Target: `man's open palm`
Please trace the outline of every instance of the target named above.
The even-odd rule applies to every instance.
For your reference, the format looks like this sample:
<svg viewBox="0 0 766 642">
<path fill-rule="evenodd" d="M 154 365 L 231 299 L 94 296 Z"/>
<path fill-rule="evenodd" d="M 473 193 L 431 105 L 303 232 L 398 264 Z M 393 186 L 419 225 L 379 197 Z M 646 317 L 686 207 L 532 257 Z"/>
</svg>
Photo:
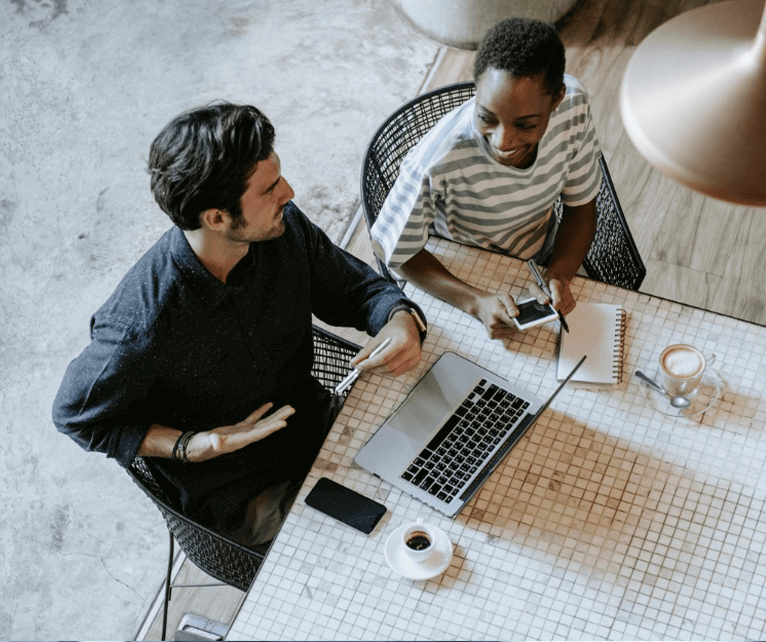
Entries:
<svg viewBox="0 0 766 642">
<path fill-rule="evenodd" d="M 295 413 L 295 409 L 290 406 L 284 406 L 267 417 L 261 418 L 274 406 L 271 402 L 260 407 L 243 420 L 236 424 L 217 428 L 196 434 L 188 446 L 189 456 L 189 461 L 203 461 L 238 450 L 250 444 L 261 440 L 287 425 L 287 418 Z"/>
</svg>

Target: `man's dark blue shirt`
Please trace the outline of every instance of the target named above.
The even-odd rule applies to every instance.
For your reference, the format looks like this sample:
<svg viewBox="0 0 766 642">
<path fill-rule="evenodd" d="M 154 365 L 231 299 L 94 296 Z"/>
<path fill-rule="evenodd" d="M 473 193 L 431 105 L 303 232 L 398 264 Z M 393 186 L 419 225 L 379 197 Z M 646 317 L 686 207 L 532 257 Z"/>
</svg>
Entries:
<svg viewBox="0 0 766 642">
<path fill-rule="evenodd" d="M 223 284 L 201 265 L 182 232 L 175 227 L 166 232 L 126 275 L 112 295 L 91 319 L 91 342 L 69 366 L 54 403 L 53 416 L 56 427 L 87 450 L 102 452 L 129 466 L 150 426 L 155 423 L 184 431 L 200 431 L 239 422 L 267 401 L 277 408 L 288 403 L 297 408 L 287 427 L 238 452 L 201 463 L 184 465 L 155 457 L 153 463 L 180 491 L 182 504 L 191 509 L 195 498 L 213 487 L 247 476 L 268 478 L 293 459 L 300 459 L 304 448 L 315 449 L 316 382 L 309 376 L 313 358 L 312 315 L 333 326 L 351 326 L 375 336 L 386 323 L 392 307 L 407 300 L 399 288 L 379 277 L 369 266 L 339 248 L 291 202 L 284 209 L 285 234 L 276 239 L 254 243 Z"/>
</svg>

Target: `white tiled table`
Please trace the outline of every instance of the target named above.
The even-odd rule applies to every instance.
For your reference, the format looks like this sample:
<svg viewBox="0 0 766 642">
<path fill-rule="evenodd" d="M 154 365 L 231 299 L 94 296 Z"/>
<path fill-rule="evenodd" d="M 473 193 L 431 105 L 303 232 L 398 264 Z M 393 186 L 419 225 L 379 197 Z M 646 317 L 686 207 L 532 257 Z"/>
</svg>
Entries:
<svg viewBox="0 0 766 642">
<path fill-rule="evenodd" d="M 448 519 L 356 466 L 352 457 L 442 352 L 453 350 L 544 397 L 554 387 L 558 323 L 517 334 L 509 341 L 489 341 L 482 326 L 473 318 L 411 287 L 408 292 L 426 311 L 430 327 L 420 368 L 397 380 L 366 374 L 357 382 L 231 629 L 229 639 L 400 640 L 404 639 L 597 640 L 763 639 L 766 634 L 766 407 L 766 328 L 578 277 L 573 288 L 578 301 L 621 303 L 628 311 L 623 383 L 607 391 L 565 388 L 457 518 Z M 661 347 L 681 340 L 718 355 L 714 368 L 725 383 L 723 396 L 712 409 L 696 417 L 669 417 L 650 408 L 631 373 L 637 368 L 652 371 Z M 384 561 L 384 545 L 391 531 L 420 516 L 446 531 L 456 550 L 447 572 L 433 580 L 414 582 L 398 576 Z M 520 261 L 438 240 L 429 247 L 456 275 L 479 286 L 518 294 L 530 277 Z M 304 505 L 305 496 L 320 476 L 327 476 L 385 504 L 390 511 L 368 537 Z"/>
</svg>

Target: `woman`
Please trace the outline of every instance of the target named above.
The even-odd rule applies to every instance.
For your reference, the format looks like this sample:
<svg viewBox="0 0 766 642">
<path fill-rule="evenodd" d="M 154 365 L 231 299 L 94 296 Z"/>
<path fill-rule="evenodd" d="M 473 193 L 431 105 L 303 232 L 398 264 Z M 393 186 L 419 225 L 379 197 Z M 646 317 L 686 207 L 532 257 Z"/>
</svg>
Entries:
<svg viewBox="0 0 766 642">
<path fill-rule="evenodd" d="M 596 218 L 595 199 L 602 181 L 598 160 L 600 149 L 590 115 L 586 90 L 578 80 L 564 74 L 565 49 L 553 26 L 534 20 L 514 18 L 499 22 L 481 41 L 474 65 L 476 96 L 445 116 L 410 152 L 371 232 L 375 253 L 407 280 L 481 320 L 491 338 L 505 338 L 513 333 L 512 317 L 519 313 L 509 293 L 487 293 L 456 278 L 425 248 L 429 233 L 522 258 L 550 259 L 546 275 L 554 307 L 566 315 L 576 306 L 569 285 L 586 255 L 595 234 Z M 563 218 L 558 230 L 552 204 L 560 194 L 564 204 Z M 535 284 L 529 288 L 542 303 L 550 300 Z"/>
</svg>

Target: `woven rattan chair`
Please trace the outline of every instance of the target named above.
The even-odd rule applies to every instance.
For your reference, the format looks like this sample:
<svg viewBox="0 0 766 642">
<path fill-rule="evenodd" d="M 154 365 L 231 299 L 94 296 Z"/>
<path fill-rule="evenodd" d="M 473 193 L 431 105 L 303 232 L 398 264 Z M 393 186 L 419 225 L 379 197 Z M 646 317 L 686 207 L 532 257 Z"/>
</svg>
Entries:
<svg viewBox="0 0 766 642">
<path fill-rule="evenodd" d="M 371 139 L 364 157 L 361 179 L 361 191 L 366 223 L 369 231 L 377 218 L 385 200 L 399 173 L 400 164 L 407 153 L 435 124 L 443 115 L 462 104 L 475 94 L 475 84 L 469 81 L 451 84 L 418 96 L 397 110 L 384 122 Z M 586 273 L 593 279 L 637 291 L 646 275 L 646 269 L 629 229 L 613 185 L 605 160 L 602 155 L 600 160 L 603 176 L 601 189 L 597 197 L 597 229 L 594 241 L 583 263 Z M 390 280 L 394 280 L 383 262 L 378 258 L 379 271 Z M 561 219 L 563 207 L 560 196 L 553 207 L 557 217 Z"/>
<path fill-rule="evenodd" d="M 168 607 L 172 588 L 230 585 L 242 591 L 248 590 L 264 558 L 263 554 L 242 545 L 193 521 L 181 513 L 178 506 L 170 499 L 157 482 L 143 458 L 137 457 L 127 470 L 132 479 L 149 497 L 159 509 L 166 521 L 169 532 L 169 549 L 163 606 L 162 640 L 166 635 Z M 350 372 L 349 360 L 359 352 L 360 347 L 320 328 L 313 326 L 314 348 L 314 362 L 312 373 L 330 392 Z M 204 572 L 220 581 L 216 583 L 196 584 L 171 584 L 171 576 L 174 554 L 174 539 L 189 559 Z"/>
</svg>

